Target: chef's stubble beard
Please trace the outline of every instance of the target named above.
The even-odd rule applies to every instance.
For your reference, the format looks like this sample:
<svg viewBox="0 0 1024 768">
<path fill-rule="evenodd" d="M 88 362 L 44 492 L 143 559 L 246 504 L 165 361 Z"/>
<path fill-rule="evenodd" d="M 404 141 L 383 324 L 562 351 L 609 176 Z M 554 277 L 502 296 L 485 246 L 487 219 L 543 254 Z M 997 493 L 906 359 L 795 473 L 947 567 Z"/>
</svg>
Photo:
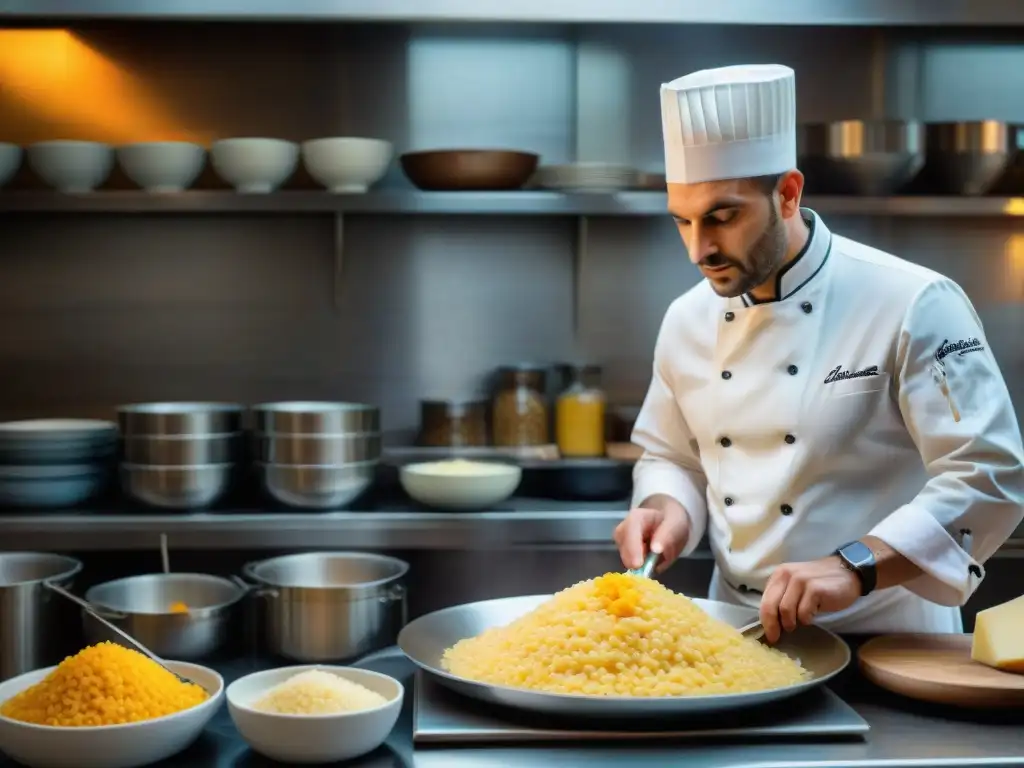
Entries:
<svg viewBox="0 0 1024 768">
<path fill-rule="evenodd" d="M 767 282 L 782 264 L 784 260 L 787 246 L 785 228 L 778 214 L 774 200 L 769 199 L 769 218 L 764 231 L 751 248 L 746 259 L 740 260 L 726 255 L 727 260 L 735 265 L 739 274 L 735 281 L 722 287 L 716 286 L 713 281 L 710 286 L 722 297 L 736 297 L 747 293 Z"/>
</svg>

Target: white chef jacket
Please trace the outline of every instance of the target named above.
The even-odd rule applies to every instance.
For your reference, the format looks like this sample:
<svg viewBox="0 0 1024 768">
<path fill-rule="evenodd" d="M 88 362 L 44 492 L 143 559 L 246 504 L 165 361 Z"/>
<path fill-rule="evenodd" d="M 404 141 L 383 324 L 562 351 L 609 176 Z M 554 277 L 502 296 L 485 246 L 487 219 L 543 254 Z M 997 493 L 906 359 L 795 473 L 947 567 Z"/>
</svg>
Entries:
<svg viewBox="0 0 1024 768">
<path fill-rule="evenodd" d="M 842 612 L 820 615 L 818 623 L 841 632 L 962 632 L 960 609 L 984 577 L 984 564 L 1024 517 L 1024 449 L 1008 391 L 971 302 L 954 282 L 930 270 L 831 233 L 813 211 L 802 210 L 812 232 L 804 249 L 777 277 L 776 300 L 762 303 L 748 295 L 722 299 L 703 281 L 670 305 L 657 340 L 652 381 L 631 439 L 646 450 L 634 473 L 634 507 L 656 493 L 679 500 L 691 518 L 691 534 L 682 554 L 690 554 L 707 531 L 716 561 L 710 598 L 757 607 L 767 579 L 777 564 L 829 557 L 838 547 L 870 534 L 881 539 L 919 566 L 924 573 L 902 586 L 876 591 Z"/>
</svg>

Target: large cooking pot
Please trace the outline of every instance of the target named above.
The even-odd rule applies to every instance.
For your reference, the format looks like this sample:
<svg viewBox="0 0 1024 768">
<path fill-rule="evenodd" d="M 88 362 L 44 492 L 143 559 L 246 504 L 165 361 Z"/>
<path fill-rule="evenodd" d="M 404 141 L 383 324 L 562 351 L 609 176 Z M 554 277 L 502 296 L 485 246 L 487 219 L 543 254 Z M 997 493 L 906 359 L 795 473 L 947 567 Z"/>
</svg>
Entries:
<svg viewBox="0 0 1024 768">
<path fill-rule="evenodd" d="M 270 653 L 304 663 L 348 660 L 394 644 L 398 633 L 406 622 L 406 593 L 403 580 L 410 567 L 403 560 L 374 554 L 340 552 L 290 555 L 248 564 L 243 568 L 243 577 L 258 586 L 255 594 L 264 598 L 262 623 L 265 647 Z"/>
<path fill-rule="evenodd" d="M 0 553 L 0 681 L 58 663 L 65 655 L 75 650 L 80 635 L 77 623 L 77 612 L 73 605 L 44 588 L 44 582 L 49 581 L 68 589 L 83 566 L 79 560 L 54 554 L 25 552 L 21 553 Z"/>
<path fill-rule="evenodd" d="M 85 599 L 98 609 L 100 615 L 141 642 L 158 655 L 169 659 L 190 661 L 202 659 L 219 651 L 242 632 L 241 601 L 247 592 L 245 584 L 207 574 L 172 573 L 144 575 L 120 579 L 95 586 L 86 591 Z M 84 635 L 90 644 L 114 639 L 113 633 L 89 615 L 83 614 Z M 177 602 L 184 603 L 188 613 L 174 613 L 170 607 Z"/>
</svg>

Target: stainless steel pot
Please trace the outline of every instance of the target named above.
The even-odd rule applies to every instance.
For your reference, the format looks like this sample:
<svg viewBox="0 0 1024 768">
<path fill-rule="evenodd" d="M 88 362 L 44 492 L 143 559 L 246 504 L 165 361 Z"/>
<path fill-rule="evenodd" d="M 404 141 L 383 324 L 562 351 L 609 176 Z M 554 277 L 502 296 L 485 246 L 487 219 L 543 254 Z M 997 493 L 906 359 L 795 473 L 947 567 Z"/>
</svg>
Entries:
<svg viewBox="0 0 1024 768">
<path fill-rule="evenodd" d="M 99 610 L 101 616 L 129 634 L 161 657 L 174 660 L 196 660 L 204 658 L 224 648 L 232 638 L 241 634 L 241 601 L 249 590 L 243 583 L 206 574 L 173 573 L 136 576 L 103 583 L 88 590 L 84 598 Z M 84 633 L 89 644 L 113 639 L 111 632 L 87 615 L 82 615 Z M 170 609 L 174 602 L 183 602 L 188 608 L 188 613 L 173 613 Z"/>
<path fill-rule="evenodd" d="M 181 435 L 224 434 L 240 432 L 244 409 L 241 405 L 224 403 L 184 402 L 167 402 L 163 403 L 144 403 L 125 405 L 118 408 L 118 421 L 124 436 L 150 435 Z"/>
<path fill-rule="evenodd" d="M 50 581 L 68 589 L 82 568 L 81 562 L 72 558 L 51 554 L 27 553 L 0 553 L 0 680 L 5 680 L 27 672 L 52 665 L 74 650 L 79 637 L 76 608 L 44 588 L 43 582 Z"/>
<path fill-rule="evenodd" d="M 378 461 L 367 461 L 359 463 L 330 466 L 300 466 L 276 464 L 257 464 L 256 469 L 261 486 L 273 499 L 289 507 L 320 510 L 337 509 L 355 501 L 372 486 L 376 478 Z"/>
<path fill-rule="evenodd" d="M 805 174 L 807 191 L 815 193 L 836 194 L 885 195 L 896 192 L 916 176 L 925 162 L 925 129 L 919 122 L 846 120 L 832 123 L 806 124 L 799 127 L 798 136 L 799 167 Z"/>
<path fill-rule="evenodd" d="M 255 594 L 263 598 L 263 646 L 272 654 L 304 663 L 314 663 L 352 659 L 394 644 L 399 632 L 406 622 L 406 593 L 403 580 L 410 567 L 404 561 L 375 554 L 341 552 L 291 555 L 245 565 L 243 576 L 258 586 Z"/>
<path fill-rule="evenodd" d="M 977 195 L 986 194 L 999 180 L 1011 163 L 1017 151 L 1016 136 L 1012 126 L 999 121 L 988 120 L 973 122 L 937 123 L 927 125 L 927 154 L 924 172 L 926 177 L 939 191 L 950 194 Z"/>
<path fill-rule="evenodd" d="M 123 439 L 123 455 L 125 463 L 135 465 L 172 467 L 235 463 L 239 460 L 244 446 L 240 433 L 220 435 L 179 435 L 159 436 L 145 435 L 129 436 Z"/>
<path fill-rule="evenodd" d="M 251 408 L 254 419 L 255 431 L 260 434 L 286 434 L 290 435 L 317 434 L 380 433 L 380 412 L 378 407 L 362 404 L 338 402 L 312 402 L 292 401 L 256 405 Z"/>
<path fill-rule="evenodd" d="M 335 435 L 289 435 L 283 434 L 259 435 L 255 436 L 255 448 L 256 460 L 262 463 L 286 465 L 340 465 L 380 460 L 381 451 L 381 437 L 379 433 L 350 433 Z"/>
<path fill-rule="evenodd" d="M 122 464 L 120 468 L 121 486 L 125 495 L 131 499 L 153 507 L 169 509 L 197 509 L 209 506 L 219 500 L 230 490 L 233 478 L 234 465 L 226 464 L 167 467 Z"/>
</svg>

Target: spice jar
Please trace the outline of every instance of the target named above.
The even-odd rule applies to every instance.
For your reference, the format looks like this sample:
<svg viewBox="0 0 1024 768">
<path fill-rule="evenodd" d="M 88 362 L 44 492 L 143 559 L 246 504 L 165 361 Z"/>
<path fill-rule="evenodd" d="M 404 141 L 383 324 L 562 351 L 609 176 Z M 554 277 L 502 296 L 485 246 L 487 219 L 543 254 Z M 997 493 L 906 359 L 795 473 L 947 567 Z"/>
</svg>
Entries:
<svg viewBox="0 0 1024 768">
<path fill-rule="evenodd" d="M 420 424 L 419 445 L 429 447 L 478 447 L 487 445 L 487 402 L 482 400 L 460 401 L 434 400 L 422 400 L 420 404 Z"/>
<path fill-rule="evenodd" d="M 545 393 L 546 368 L 533 366 L 502 367 L 498 373 L 497 385 L 493 407 L 493 422 L 494 442 L 496 446 L 534 446 L 547 444 L 550 440 L 548 405 Z"/>
<path fill-rule="evenodd" d="M 556 439 L 560 453 L 566 457 L 603 457 L 606 451 L 605 434 L 605 417 L 606 397 L 600 386 L 601 369 L 596 366 L 575 366 L 569 385 L 556 401 Z"/>
</svg>

